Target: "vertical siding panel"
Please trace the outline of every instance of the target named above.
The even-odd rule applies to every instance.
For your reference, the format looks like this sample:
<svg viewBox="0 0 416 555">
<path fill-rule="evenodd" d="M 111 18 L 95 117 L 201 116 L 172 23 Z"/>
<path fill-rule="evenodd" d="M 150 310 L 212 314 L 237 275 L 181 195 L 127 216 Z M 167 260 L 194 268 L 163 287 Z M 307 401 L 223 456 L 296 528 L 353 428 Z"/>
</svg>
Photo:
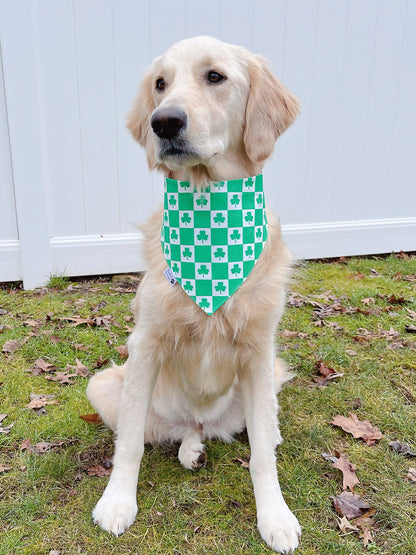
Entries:
<svg viewBox="0 0 416 555">
<path fill-rule="evenodd" d="M 0 226 L 0 241 L 5 240 L 14 240 L 18 239 L 18 233 L 16 217 L 16 208 L 14 195 L 13 178 L 7 117 L 5 92 L 4 87 L 2 58 L 0 50 L 0 161 L 0 205 L 1 209 Z"/>
<path fill-rule="evenodd" d="M 125 127 L 125 121 L 126 115 L 131 108 L 142 77 L 150 62 L 149 41 L 149 4 L 147 0 L 141 0 L 132 4 L 131 0 L 113 0 L 114 73 L 115 89 L 118 168 L 120 203 L 120 228 L 123 233 L 133 233 L 138 231 L 132 226 L 143 222 L 153 210 L 152 193 L 152 180 L 148 169 L 144 151 L 133 138 Z"/>
<path fill-rule="evenodd" d="M 304 221 L 313 222 L 326 222 L 334 219 L 330 209 L 334 180 L 339 120 L 339 106 L 342 88 L 346 25 L 348 3 L 344 0 L 339 0 L 335 3 L 331 0 L 320 0 L 318 10 L 316 33 L 316 42 L 315 59 L 311 98 L 309 140 L 307 164 L 307 178 L 304 186 L 303 211 Z"/>
<path fill-rule="evenodd" d="M 367 117 L 366 140 L 365 146 L 366 156 L 363 169 L 361 185 L 359 192 L 358 217 L 362 219 L 382 218 L 390 216 L 390 211 L 387 184 L 389 166 L 390 138 L 394 128 L 394 100 L 396 96 L 399 76 L 399 63 L 401 52 L 405 4 L 404 0 L 397 0 L 393 3 L 388 0 L 381 0 L 379 6 L 372 74 L 371 91 Z"/>
<path fill-rule="evenodd" d="M 416 13 L 416 3 L 411 0 L 406 3 L 406 9 L 403 15 L 404 21 L 403 41 L 401 57 L 399 64 L 399 77 L 397 85 L 397 94 L 394 104 L 394 127 L 390 138 L 391 142 L 390 161 L 387 184 L 387 189 L 384 194 L 387 202 L 390 217 L 416 216 L 416 111 L 415 107 L 416 91 L 416 37 L 415 33 Z"/>
<path fill-rule="evenodd" d="M 220 36 L 220 0 L 211 0 L 210 2 L 206 2 L 206 0 L 186 0 L 186 20 L 185 33 L 186 37 L 192 37 L 200 35 L 207 35 L 219 38 Z"/>
<path fill-rule="evenodd" d="M 80 123 L 79 118 L 73 12 L 72 3 L 57 3 L 53 0 L 46 0 L 36 4 L 36 38 L 38 46 L 40 103 L 44 141 L 44 174 L 48 191 L 50 230 L 51 236 L 63 236 L 85 234 L 85 210 L 83 194 L 82 167 L 80 144 Z"/>
<path fill-rule="evenodd" d="M 116 149 L 116 120 L 114 90 L 114 69 L 111 0 L 91 0 L 87 2 L 75 0 L 75 28 L 77 52 L 77 61 L 79 92 L 79 106 L 81 125 L 81 140 L 86 210 L 86 231 L 88 235 L 101 235 L 119 233 L 119 200 Z"/>
<path fill-rule="evenodd" d="M 366 139 L 363 130 L 366 124 L 368 111 L 371 100 L 371 85 L 378 2 L 375 0 L 360 3 L 360 7 L 350 2 L 347 25 L 347 30 L 343 68 L 343 79 L 339 110 L 339 118 L 333 195 L 331 212 L 334 220 L 355 220 L 358 214 L 358 199 L 363 168 L 365 164 L 365 147 Z"/>
<path fill-rule="evenodd" d="M 282 78 L 283 83 L 301 99 L 302 114 L 297 123 L 283 136 L 278 155 L 278 177 L 279 187 L 283 187 L 283 193 L 278 200 L 282 223 L 288 224 L 305 222 L 303 211 L 304 205 L 303 198 L 307 177 L 307 166 L 312 110 L 311 102 L 312 96 L 312 88 L 315 60 L 317 5 L 317 0 L 306 2 L 289 0 L 286 8 L 285 54 Z"/>
<path fill-rule="evenodd" d="M 255 4 L 254 0 L 222 0 L 220 7 L 220 39 L 226 42 L 240 45 L 252 50 L 253 26 Z"/>
</svg>

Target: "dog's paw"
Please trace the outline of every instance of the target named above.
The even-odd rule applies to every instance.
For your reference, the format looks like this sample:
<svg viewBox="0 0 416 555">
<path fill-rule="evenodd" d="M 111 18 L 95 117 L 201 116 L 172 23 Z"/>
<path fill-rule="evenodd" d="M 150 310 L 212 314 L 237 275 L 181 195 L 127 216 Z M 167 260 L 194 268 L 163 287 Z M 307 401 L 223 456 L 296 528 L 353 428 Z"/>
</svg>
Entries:
<svg viewBox="0 0 416 555">
<path fill-rule="evenodd" d="M 259 514 L 258 522 L 258 526 L 261 536 L 269 546 L 278 553 L 286 554 L 291 553 L 297 548 L 301 534 L 301 528 L 296 518 L 286 505 L 268 514 L 261 516 Z"/>
<path fill-rule="evenodd" d="M 180 447 L 178 454 L 178 458 L 182 465 L 187 469 L 194 470 L 198 470 L 205 466 L 207 460 L 207 456 L 205 452 L 205 447 L 201 442 L 193 440 L 189 440 L 183 442 Z"/>
<path fill-rule="evenodd" d="M 97 524 L 104 530 L 112 533 L 116 536 L 120 535 L 128 529 L 134 521 L 137 513 L 137 505 L 134 497 L 126 494 L 112 494 L 106 491 L 101 498 L 94 509 L 92 514 L 95 524 Z"/>
</svg>

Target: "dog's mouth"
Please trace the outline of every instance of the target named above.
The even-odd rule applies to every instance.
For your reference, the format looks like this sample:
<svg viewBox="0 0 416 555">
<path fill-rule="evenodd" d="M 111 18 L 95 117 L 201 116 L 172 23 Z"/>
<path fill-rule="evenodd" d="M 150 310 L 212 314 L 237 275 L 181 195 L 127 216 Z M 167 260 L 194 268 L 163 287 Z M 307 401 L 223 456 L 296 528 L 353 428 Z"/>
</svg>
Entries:
<svg viewBox="0 0 416 555">
<path fill-rule="evenodd" d="M 194 165 L 200 163 L 201 159 L 200 155 L 195 150 L 191 148 L 187 141 L 181 137 L 176 137 L 173 139 L 159 139 L 159 150 L 158 157 L 160 161 L 168 165 L 173 164 L 176 166 Z"/>
</svg>

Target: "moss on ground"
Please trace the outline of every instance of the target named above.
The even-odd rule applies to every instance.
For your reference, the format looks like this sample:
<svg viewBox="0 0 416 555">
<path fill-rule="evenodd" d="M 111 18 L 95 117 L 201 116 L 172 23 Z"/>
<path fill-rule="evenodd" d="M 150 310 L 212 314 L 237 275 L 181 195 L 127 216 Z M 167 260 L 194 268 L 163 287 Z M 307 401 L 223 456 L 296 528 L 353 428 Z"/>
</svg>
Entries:
<svg viewBox="0 0 416 555">
<path fill-rule="evenodd" d="M 91 511 L 103 491 L 108 477 L 87 475 L 97 465 L 104 469 L 113 450 L 111 433 L 104 427 L 86 423 L 78 417 L 92 412 L 85 395 L 87 379 L 81 375 L 68 378 L 71 384 L 45 379 L 63 371 L 68 376 L 77 372 L 77 361 L 93 373 L 109 360 L 122 361 L 117 348 L 125 343 L 132 325 L 129 309 L 136 281 L 127 279 L 113 282 L 106 280 L 79 282 L 52 279 L 48 287 L 31 292 L 9 287 L 0 288 L 0 346 L 7 351 L 0 354 L 0 413 L 7 415 L 0 424 L 0 470 L 0 554 L 46 554 L 55 549 L 64 554 L 217 554 L 270 553 L 256 530 L 255 508 L 249 472 L 235 460 L 250 457 L 246 433 L 231 444 L 207 442 L 208 464 L 198 474 L 184 470 L 176 460 L 177 446 L 146 447 L 138 487 L 139 514 L 132 528 L 117 540 L 92 524 Z M 416 257 L 394 256 L 359 258 L 329 263 L 307 262 L 296 270 L 278 339 L 280 354 L 297 374 L 280 394 L 280 424 L 285 441 L 278 449 L 278 468 L 284 496 L 302 524 L 303 532 L 299 555 L 353 554 L 370 553 L 411 555 L 416 549 L 416 484 L 405 478 L 410 467 L 416 467 L 416 460 L 393 452 L 387 444 L 394 439 L 409 444 L 415 452 L 416 404 L 416 336 L 408 326 L 416 326 Z M 366 549 L 358 533 L 340 533 L 331 498 L 342 492 L 342 474 L 322 457 L 322 453 L 343 452 L 356 467 L 360 483 L 354 491 L 377 511 L 372 523 L 373 542 Z M 349 411 L 379 427 L 385 438 L 371 446 L 328 423 L 337 415 L 348 415 Z M 320 387 L 316 382 L 318 360 L 344 375 Z M 32 394 L 50 394 L 60 403 L 47 405 L 38 413 L 26 407 Z M 32 373 L 38 358 L 57 367 L 47 372 Z M 35 452 L 42 441 L 52 443 L 43 455 Z M 25 440 L 30 440 L 29 449 L 25 449 Z"/>
</svg>

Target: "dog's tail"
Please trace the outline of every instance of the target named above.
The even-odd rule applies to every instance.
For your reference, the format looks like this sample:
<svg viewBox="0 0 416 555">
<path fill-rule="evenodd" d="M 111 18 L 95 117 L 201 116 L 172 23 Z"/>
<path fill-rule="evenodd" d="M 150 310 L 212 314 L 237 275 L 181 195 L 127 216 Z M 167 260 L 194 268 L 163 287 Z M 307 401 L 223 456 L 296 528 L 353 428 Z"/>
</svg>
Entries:
<svg viewBox="0 0 416 555">
<path fill-rule="evenodd" d="M 287 363 L 277 356 L 275 359 L 274 366 L 275 376 L 274 374 L 275 382 L 275 386 L 276 394 L 282 389 L 283 384 L 291 380 L 295 377 L 295 374 L 289 370 Z"/>
</svg>

